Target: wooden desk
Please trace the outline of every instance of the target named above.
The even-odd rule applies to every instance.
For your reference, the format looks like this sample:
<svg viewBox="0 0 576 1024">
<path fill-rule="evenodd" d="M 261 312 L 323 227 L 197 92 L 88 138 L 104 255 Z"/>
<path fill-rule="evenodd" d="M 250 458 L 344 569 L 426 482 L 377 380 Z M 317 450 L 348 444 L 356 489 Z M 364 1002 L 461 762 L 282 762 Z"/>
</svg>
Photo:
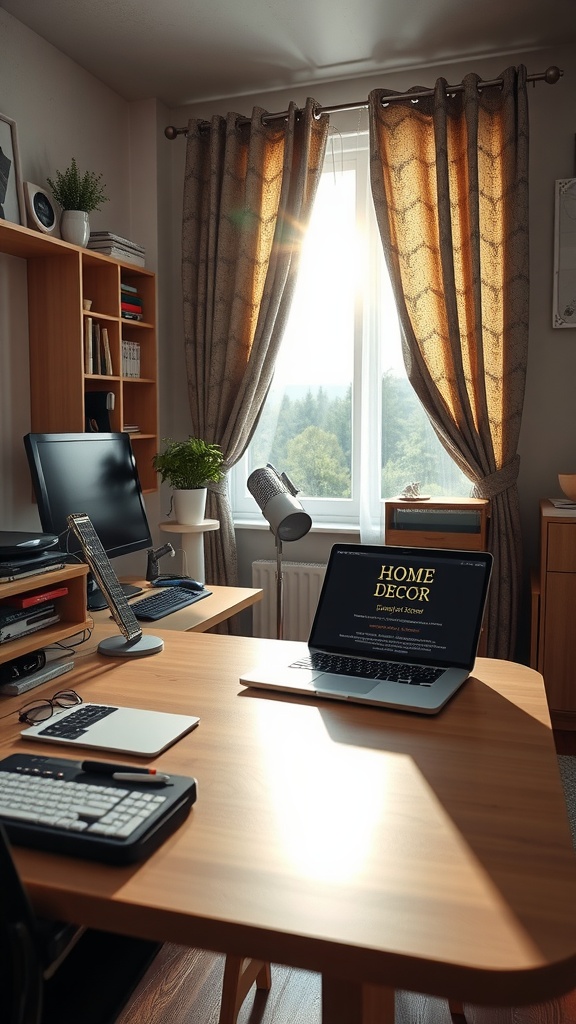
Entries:
<svg viewBox="0 0 576 1024">
<path fill-rule="evenodd" d="M 479 659 L 474 676 L 435 718 L 241 689 L 237 677 L 264 653 L 272 661 L 297 644 L 252 638 L 166 632 L 163 653 L 129 663 L 88 654 L 65 680 L 87 699 L 199 714 L 200 726 L 156 760 L 165 770 L 197 776 L 200 796 L 186 823 L 148 861 L 120 869 L 17 848 L 16 861 L 38 911 L 46 915 L 126 933 L 257 958 L 323 972 L 324 1022 L 386 1024 L 393 1020 L 393 989 L 407 989 L 483 1004 L 512 1005 L 540 1001 L 572 989 L 576 980 L 576 868 L 542 680 L 538 672 L 517 664 Z M 0 754 L 33 747 L 20 739 L 16 716 L 0 720 Z M 20 706 L 21 698 L 2 701 L 3 716 Z M 64 749 L 34 744 L 34 752 L 67 754 Z M 46 697 L 58 689 L 53 682 L 35 692 Z"/>
<path fill-rule="evenodd" d="M 157 621 L 153 632 L 157 633 L 158 629 L 197 632 L 203 632 L 249 607 L 262 599 L 263 590 L 250 588 L 215 586 L 207 585 L 212 594 L 201 600 Z M 89 613 L 97 625 L 106 625 L 116 633 L 116 628 L 110 621 L 110 612 L 105 610 Z M 145 593 L 156 592 L 146 581 L 131 580 L 144 588 Z M 131 607 L 135 607 L 140 597 L 136 597 L 130 603 Z"/>
</svg>

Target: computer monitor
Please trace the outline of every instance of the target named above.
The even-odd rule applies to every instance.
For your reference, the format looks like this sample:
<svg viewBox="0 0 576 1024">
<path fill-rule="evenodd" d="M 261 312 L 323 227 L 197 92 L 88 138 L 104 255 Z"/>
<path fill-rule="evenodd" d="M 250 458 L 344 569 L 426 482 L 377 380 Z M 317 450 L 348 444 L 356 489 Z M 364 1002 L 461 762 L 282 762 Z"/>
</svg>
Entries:
<svg viewBox="0 0 576 1024">
<path fill-rule="evenodd" d="M 135 460 L 128 433 L 31 433 L 23 437 L 43 531 L 58 535 L 61 549 L 82 558 L 82 549 L 78 540 L 68 528 L 67 516 L 74 513 L 84 513 L 89 516 L 108 558 L 134 553 L 153 546 Z M 97 587 L 93 578 L 89 576 L 88 607 L 92 610 L 108 606 L 106 600 Z M 140 592 L 138 588 L 122 583 L 123 591 L 128 595 Z"/>
</svg>

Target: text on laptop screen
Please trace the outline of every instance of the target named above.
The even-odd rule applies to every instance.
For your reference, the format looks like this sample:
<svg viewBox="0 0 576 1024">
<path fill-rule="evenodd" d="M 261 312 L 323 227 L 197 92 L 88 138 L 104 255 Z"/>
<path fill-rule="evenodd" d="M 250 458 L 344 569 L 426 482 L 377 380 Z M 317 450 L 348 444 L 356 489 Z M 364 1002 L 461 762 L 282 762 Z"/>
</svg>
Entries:
<svg viewBox="0 0 576 1024">
<path fill-rule="evenodd" d="M 360 546 L 356 552 L 352 547 L 333 553 L 330 568 L 330 579 L 325 581 L 324 590 L 313 625 L 309 643 L 312 648 L 419 663 L 443 665 L 448 661 L 451 665 L 467 667 L 474 657 L 480 629 L 479 612 L 483 604 L 488 581 L 486 560 L 466 552 L 434 553 L 402 548 L 374 547 L 367 551 Z"/>
</svg>

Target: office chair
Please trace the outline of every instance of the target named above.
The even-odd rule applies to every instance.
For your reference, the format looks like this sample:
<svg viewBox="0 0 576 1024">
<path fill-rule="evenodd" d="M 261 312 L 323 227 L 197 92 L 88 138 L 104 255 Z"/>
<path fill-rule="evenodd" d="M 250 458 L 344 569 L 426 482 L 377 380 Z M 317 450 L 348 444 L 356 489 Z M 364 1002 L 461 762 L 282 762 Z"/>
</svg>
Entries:
<svg viewBox="0 0 576 1024">
<path fill-rule="evenodd" d="M 113 1024 L 162 944 L 130 938 L 59 922 L 46 921 L 35 916 L 16 869 L 5 830 L 0 824 L 0 1003 L 5 1024 L 92 1024 Z"/>
<path fill-rule="evenodd" d="M 13 861 L 10 844 L 4 829 L 0 823 L 0 1002 L 3 1024 L 98 1024 L 113 1024 L 147 970 L 162 944 L 38 918 L 34 913 Z M 262 989 L 270 989 L 270 964 L 229 955 L 226 959 L 219 1024 L 235 1024 L 239 1009 L 253 984 Z"/>
</svg>

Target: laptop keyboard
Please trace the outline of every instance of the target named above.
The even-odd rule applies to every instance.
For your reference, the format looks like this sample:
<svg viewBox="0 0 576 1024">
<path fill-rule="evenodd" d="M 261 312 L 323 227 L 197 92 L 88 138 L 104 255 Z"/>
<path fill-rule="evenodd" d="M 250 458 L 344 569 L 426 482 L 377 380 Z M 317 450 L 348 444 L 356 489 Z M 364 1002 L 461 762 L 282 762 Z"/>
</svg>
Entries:
<svg viewBox="0 0 576 1024">
<path fill-rule="evenodd" d="M 418 665 L 406 665 L 395 662 L 380 661 L 316 652 L 311 652 L 311 654 L 293 663 L 291 667 L 317 670 L 331 673 L 393 682 L 408 685 L 431 686 L 444 673 L 445 669 Z"/>
<path fill-rule="evenodd" d="M 44 729 L 40 730 L 40 734 L 60 739 L 75 740 L 85 734 L 91 726 L 118 710 L 116 706 L 92 705 L 86 707 L 82 706 L 71 712 L 62 719 L 54 718 Z"/>
</svg>

